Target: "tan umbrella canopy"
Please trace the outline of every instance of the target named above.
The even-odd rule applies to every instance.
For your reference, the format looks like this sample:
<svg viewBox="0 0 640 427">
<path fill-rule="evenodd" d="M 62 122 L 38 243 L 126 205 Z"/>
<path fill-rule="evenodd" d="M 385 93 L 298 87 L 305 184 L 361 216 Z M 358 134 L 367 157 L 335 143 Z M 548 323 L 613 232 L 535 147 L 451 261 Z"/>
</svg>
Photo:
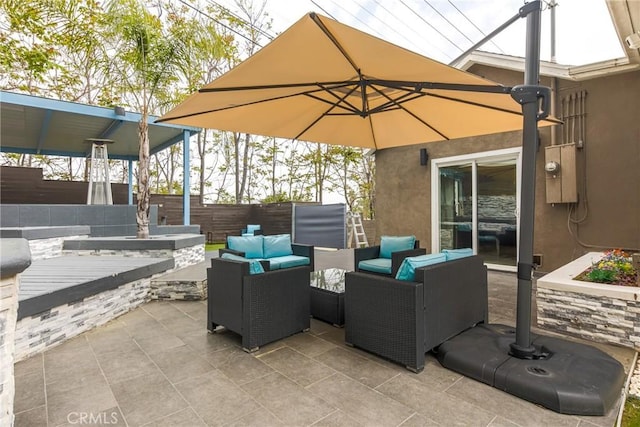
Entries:
<svg viewBox="0 0 640 427">
<path fill-rule="evenodd" d="M 317 14 L 309 13 L 265 47 L 233 69 L 205 86 L 159 120 L 163 122 L 331 144 L 378 149 L 521 129 L 523 123 L 521 106 L 511 98 L 509 88 L 443 64 Z"/>
</svg>

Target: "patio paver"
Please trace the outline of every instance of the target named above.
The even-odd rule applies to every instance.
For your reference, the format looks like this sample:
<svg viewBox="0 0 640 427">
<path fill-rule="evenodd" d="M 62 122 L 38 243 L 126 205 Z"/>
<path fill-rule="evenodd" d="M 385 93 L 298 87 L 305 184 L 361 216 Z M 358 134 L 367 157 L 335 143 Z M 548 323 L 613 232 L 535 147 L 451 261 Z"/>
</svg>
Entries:
<svg viewBox="0 0 640 427">
<path fill-rule="evenodd" d="M 415 374 L 398 365 L 344 344 L 344 330 L 311 318 L 311 330 L 265 346 L 252 355 L 242 352 L 240 337 L 228 331 L 210 335 L 205 331 L 206 301 L 154 301 L 48 351 L 16 364 L 15 427 L 43 426 L 54 427 L 77 423 L 77 414 L 86 413 L 102 418 L 102 424 L 130 426 L 228 426 L 409 426 L 422 425 L 533 426 L 612 426 L 619 408 L 615 408 L 605 417 L 578 417 L 558 414 L 442 368 L 433 356 L 429 356 L 423 373 Z M 514 274 L 490 272 L 490 320 L 513 324 L 516 286 Z M 594 344 L 620 360 L 629 370 L 634 352 L 625 348 Z M 320 266 L 343 258 L 337 253 L 324 258 L 315 256 Z"/>
</svg>

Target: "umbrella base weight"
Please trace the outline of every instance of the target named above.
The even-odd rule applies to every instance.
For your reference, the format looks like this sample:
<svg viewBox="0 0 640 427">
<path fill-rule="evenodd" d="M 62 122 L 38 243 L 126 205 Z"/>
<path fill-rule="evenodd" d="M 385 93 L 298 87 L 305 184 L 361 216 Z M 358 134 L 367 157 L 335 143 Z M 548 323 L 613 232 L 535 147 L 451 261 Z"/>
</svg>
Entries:
<svg viewBox="0 0 640 427">
<path fill-rule="evenodd" d="M 506 325 L 490 324 L 476 326 L 442 344 L 438 350 L 437 358 L 444 367 L 452 370 L 518 397 L 563 414 L 601 416 L 606 414 L 620 398 L 625 376 L 623 366 L 615 359 L 595 347 L 565 340 L 541 335 L 531 334 L 532 344 L 543 357 L 523 359 L 510 355 L 510 347 L 515 339 L 515 329 Z"/>
</svg>

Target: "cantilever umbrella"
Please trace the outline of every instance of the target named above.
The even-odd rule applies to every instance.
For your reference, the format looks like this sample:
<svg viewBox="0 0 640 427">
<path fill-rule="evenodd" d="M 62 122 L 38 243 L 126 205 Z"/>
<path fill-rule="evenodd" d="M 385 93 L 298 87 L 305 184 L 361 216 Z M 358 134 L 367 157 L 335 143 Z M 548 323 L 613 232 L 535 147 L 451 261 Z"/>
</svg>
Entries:
<svg viewBox="0 0 640 427">
<path fill-rule="evenodd" d="M 435 61 L 314 13 L 306 15 L 265 47 L 230 71 L 205 86 L 159 120 L 186 125 L 331 144 L 377 149 L 522 129 L 521 106 L 509 96 L 509 88 Z"/>
<path fill-rule="evenodd" d="M 618 362 L 598 350 L 552 338 L 538 337 L 531 339 L 530 324 L 532 279 L 535 167 L 539 126 L 559 122 L 548 117 L 549 89 L 538 85 L 541 1 L 537 0 L 525 4 L 507 24 L 527 16 L 527 31 L 524 85 L 508 88 L 424 57 L 314 13 L 305 16 L 267 46 L 227 73 L 205 86 L 158 121 L 316 142 L 378 149 L 523 129 L 523 139 L 517 315 L 515 342 L 510 332 L 489 326 L 472 328 L 442 344 L 438 356 L 443 365 L 508 392 L 560 412 L 593 415 L 606 413 L 622 383 L 624 370 Z"/>
</svg>

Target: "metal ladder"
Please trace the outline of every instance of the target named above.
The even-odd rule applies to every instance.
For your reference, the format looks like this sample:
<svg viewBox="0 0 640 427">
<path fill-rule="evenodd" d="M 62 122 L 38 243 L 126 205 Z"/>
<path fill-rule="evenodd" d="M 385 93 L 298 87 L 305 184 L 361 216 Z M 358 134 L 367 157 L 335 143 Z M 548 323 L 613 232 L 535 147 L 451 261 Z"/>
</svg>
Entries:
<svg viewBox="0 0 640 427">
<path fill-rule="evenodd" d="M 349 227 L 348 230 L 348 247 L 356 247 L 354 248 L 369 247 L 368 243 L 360 214 L 348 212 L 347 215 L 347 219 Z M 354 246 L 350 246 L 353 239 L 354 241 Z"/>
</svg>

